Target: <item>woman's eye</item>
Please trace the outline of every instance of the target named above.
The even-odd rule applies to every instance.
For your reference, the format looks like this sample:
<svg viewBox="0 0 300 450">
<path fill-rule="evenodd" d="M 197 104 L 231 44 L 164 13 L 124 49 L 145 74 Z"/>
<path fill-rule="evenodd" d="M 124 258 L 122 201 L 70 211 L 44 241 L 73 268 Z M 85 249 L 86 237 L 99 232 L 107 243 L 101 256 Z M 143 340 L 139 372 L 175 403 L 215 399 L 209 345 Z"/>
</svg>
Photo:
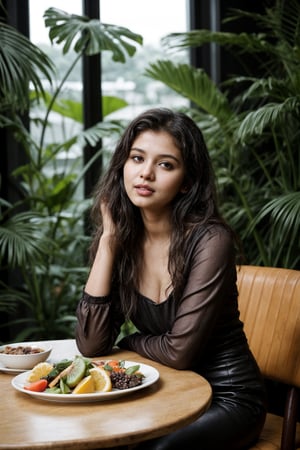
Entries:
<svg viewBox="0 0 300 450">
<path fill-rule="evenodd" d="M 137 155 L 134 155 L 130 158 L 135 162 L 140 162 L 144 159 L 142 157 Z"/>
<path fill-rule="evenodd" d="M 160 165 L 161 166 L 168 170 L 174 169 L 173 168 L 173 166 L 170 162 L 164 161 L 165 162 L 161 162 Z"/>
</svg>

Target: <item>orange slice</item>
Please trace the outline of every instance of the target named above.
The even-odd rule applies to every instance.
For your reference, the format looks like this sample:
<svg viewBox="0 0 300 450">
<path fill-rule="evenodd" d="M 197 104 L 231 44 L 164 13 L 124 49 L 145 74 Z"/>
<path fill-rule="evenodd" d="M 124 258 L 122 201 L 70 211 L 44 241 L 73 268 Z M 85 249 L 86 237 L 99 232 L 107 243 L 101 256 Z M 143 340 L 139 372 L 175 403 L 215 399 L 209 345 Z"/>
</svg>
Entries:
<svg viewBox="0 0 300 450">
<path fill-rule="evenodd" d="M 95 391 L 94 381 L 91 375 L 88 376 L 83 378 L 77 385 L 74 389 L 73 388 L 72 394 L 84 394 L 96 392 Z"/>
<path fill-rule="evenodd" d="M 31 383 L 39 380 L 44 377 L 45 377 L 50 373 L 53 368 L 53 365 L 49 363 L 45 362 L 41 362 L 35 366 L 34 367 L 29 374 L 27 378 L 27 381 Z"/>
<path fill-rule="evenodd" d="M 100 367 L 96 367 L 98 368 L 93 368 L 89 370 L 90 375 L 92 378 L 94 382 L 95 391 L 98 392 L 108 392 L 112 390 L 112 385 L 110 375 L 106 370 Z"/>
</svg>

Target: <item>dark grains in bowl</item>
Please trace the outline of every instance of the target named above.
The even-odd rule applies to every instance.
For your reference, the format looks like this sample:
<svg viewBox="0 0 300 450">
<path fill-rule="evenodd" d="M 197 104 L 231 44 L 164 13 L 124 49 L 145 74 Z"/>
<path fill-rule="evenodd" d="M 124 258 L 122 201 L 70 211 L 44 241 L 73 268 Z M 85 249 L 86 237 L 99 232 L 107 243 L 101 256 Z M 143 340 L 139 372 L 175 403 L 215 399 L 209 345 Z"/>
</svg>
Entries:
<svg viewBox="0 0 300 450">
<path fill-rule="evenodd" d="M 44 351 L 43 349 L 29 346 L 17 346 L 15 347 L 7 345 L 5 348 L 0 350 L 0 353 L 14 355 L 23 355 L 40 353 Z"/>
</svg>

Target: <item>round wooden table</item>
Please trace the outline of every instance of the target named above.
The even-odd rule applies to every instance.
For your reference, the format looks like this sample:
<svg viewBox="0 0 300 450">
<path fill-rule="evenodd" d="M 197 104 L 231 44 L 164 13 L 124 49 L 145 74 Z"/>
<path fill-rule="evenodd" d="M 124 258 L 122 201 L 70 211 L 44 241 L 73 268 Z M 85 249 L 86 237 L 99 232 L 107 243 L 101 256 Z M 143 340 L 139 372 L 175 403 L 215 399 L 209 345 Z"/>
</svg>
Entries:
<svg viewBox="0 0 300 450">
<path fill-rule="evenodd" d="M 86 449 L 106 448 L 122 445 L 128 445 L 169 433 L 192 422 L 204 413 L 210 404 L 211 396 L 211 388 L 208 382 L 200 376 L 190 371 L 180 371 L 172 369 L 142 357 L 134 352 L 116 350 L 116 352 L 102 358 L 107 359 L 112 358 L 138 362 L 150 365 L 158 370 L 160 375 L 159 380 L 153 385 L 127 395 L 112 400 L 93 403 L 55 403 L 37 399 L 16 390 L 11 386 L 11 380 L 16 375 L 0 372 L 0 390 L 1 394 L 0 411 L 1 416 L 0 427 L 0 449 L 33 449 L 37 450 L 50 449 L 60 450 L 65 449 L 79 450 Z M 64 358 L 72 358 L 79 353 L 74 340 L 62 340 L 60 341 L 46 341 L 53 343 L 53 350 L 50 356 L 50 360 L 57 361 Z"/>
</svg>

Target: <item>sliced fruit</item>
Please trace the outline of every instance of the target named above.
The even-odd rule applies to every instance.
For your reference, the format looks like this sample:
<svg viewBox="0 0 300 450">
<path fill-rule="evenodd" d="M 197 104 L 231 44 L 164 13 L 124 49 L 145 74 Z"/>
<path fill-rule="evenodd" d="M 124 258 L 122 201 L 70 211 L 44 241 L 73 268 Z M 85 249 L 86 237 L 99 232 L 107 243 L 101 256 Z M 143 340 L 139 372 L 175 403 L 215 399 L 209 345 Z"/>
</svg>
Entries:
<svg viewBox="0 0 300 450">
<path fill-rule="evenodd" d="M 53 369 L 53 365 L 49 363 L 45 362 L 42 362 L 38 364 L 32 369 L 27 378 L 27 381 L 31 383 L 37 381 L 42 378 L 46 377 L 51 371 Z"/>
<path fill-rule="evenodd" d="M 81 380 L 84 376 L 86 371 L 86 365 L 84 359 L 80 357 L 76 357 L 70 367 L 71 367 L 70 371 L 67 373 L 66 380 L 67 385 L 71 388 L 75 387 Z"/>
<path fill-rule="evenodd" d="M 82 394 L 91 393 L 95 392 L 95 387 L 93 378 L 90 374 L 89 376 L 84 377 L 77 385 L 72 392 L 72 394 Z"/>
<path fill-rule="evenodd" d="M 100 367 L 96 367 L 98 368 L 93 368 L 89 370 L 90 375 L 94 381 L 94 385 L 95 391 L 100 392 L 108 392 L 112 390 L 112 384 L 111 380 L 110 375 L 106 370 Z"/>
</svg>

